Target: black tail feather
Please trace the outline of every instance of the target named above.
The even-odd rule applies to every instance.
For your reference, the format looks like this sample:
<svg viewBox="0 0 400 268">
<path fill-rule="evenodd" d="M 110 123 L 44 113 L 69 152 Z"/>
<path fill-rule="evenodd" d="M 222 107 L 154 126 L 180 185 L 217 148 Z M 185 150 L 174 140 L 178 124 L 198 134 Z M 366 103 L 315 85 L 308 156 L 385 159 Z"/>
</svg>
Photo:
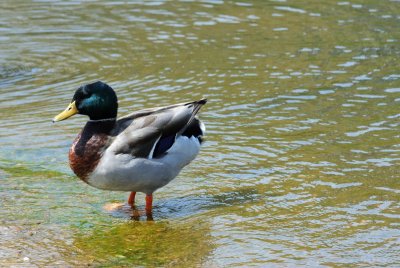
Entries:
<svg viewBox="0 0 400 268">
<path fill-rule="evenodd" d="M 199 119 L 196 118 L 195 117 L 187 127 L 186 130 L 181 134 L 190 138 L 190 137 L 195 136 L 193 137 L 200 138 L 204 134 L 200 126 L 200 122 Z"/>
</svg>

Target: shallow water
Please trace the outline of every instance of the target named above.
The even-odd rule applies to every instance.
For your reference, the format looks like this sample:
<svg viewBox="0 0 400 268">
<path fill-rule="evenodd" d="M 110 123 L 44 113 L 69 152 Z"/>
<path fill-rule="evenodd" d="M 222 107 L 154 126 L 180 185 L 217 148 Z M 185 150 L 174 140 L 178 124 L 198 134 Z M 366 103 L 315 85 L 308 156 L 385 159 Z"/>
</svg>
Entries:
<svg viewBox="0 0 400 268">
<path fill-rule="evenodd" d="M 400 150 L 399 120 L 400 86 L 399 44 L 400 2 L 393 0 L 341 1 L 294 0 L 258 1 L 228 1 L 218 0 L 196 1 L 5 1 L 0 2 L 0 142 L 0 266 L 129 266 L 280 267 L 284 266 L 341 267 L 399 266 L 400 262 L 400 189 L 399 176 Z M 67 155 L 69 146 L 86 119 L 79 116 L 53 125 L 50 120 L 68 104 L 75 89 L 80 85 L 99 79 L 109 83 L 118 92 L 121 115 L 140 108 L 164 105 L 205 97 L 210 100 L 201 113 L 208 132 L 205 145 L 199 157 L 172 182 L 155 194 L 154 222 L 132 221 L 127 206 L 112 210 L 106 209 L 126 200 L 128 193 L 99 191 L 82 183 L 68 170 Z M 139 208 L 143 210 L 143 195 L 138 195 Z"/>
</svg>

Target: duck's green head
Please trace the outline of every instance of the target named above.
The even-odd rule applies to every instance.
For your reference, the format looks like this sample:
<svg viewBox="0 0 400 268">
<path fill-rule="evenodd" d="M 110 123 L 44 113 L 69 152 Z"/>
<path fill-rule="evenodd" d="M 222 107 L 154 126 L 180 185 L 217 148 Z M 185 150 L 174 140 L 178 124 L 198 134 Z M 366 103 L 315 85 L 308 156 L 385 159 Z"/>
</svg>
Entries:
<svg viewBox="0 0 400 268">
<path fill-rule="evenodd" d="M 93 83 L 82 86 L 77 89 L 69 106 L 62 112 L 55 117 L 54 116 L 53 122 L 61 121 L 70 117 L 76 114 L 80 114 L 87 115 L 92 120 L 98 120 L 103 119 L 116 118 L 118 106 L 116 94 L 112 88 L 106 84 L 100 81 Z"/>
</svg>

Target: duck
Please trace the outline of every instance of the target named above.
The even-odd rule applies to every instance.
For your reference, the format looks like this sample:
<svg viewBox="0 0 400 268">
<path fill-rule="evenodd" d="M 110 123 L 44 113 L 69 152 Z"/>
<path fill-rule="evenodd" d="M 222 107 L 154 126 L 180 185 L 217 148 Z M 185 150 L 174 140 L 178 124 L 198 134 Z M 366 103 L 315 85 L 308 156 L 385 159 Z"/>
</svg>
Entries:
<svg viewBox="0 0 400 268">
<path fill-rule="evenodd" d="M 131 207 L 135 207 L 135 197 L 137 192 L 145 193 L 145 211 L 147 216 L 152 216 L 153 200 L 153 193 L 173 180 L 180 172 L 186 166 L 199 154 L 205 132 L 205 126 L 196 116 L 203 105 L 208 101 L 204 98 L 199 100 L 166 106 L 139 110 L 117 119 L 118 105 L 117 95 L 113 88 L 102 81 L 98 81 L 80 86 L 75 92 L 71 101 L 66 109 L 53 118 L 53 122 L 65 120 L 77 114 L 88 116 L 88 120 L 71 145 L 68 155 L 70 168 L 82 181 L 93 187 L 104 190 L 130 192 L 128 203 Z"/>
</svg>

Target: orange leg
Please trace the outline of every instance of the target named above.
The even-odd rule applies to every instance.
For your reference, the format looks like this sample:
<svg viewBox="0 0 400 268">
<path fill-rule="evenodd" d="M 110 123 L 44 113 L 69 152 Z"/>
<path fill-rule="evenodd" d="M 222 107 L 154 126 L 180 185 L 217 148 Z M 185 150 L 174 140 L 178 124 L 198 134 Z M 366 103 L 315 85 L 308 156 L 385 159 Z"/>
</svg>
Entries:
<svg viewBox="0 0 400 268">
<path fill-rule="evenodd" d="M 131 192 L 131 193 L 128 199 L 128 203 L 130 206 L 134 206 L 135 200 L 135 198 L 136 192 Z"/>
<path fill-rule="evenodd" d="M 146 214 L 147 216 L 151 216 L 152 214 L 152 204 L 153 198 L 152 194 L 146 194 L 146 206 L 145 211 L 146 209 Z"/>
</svg>

